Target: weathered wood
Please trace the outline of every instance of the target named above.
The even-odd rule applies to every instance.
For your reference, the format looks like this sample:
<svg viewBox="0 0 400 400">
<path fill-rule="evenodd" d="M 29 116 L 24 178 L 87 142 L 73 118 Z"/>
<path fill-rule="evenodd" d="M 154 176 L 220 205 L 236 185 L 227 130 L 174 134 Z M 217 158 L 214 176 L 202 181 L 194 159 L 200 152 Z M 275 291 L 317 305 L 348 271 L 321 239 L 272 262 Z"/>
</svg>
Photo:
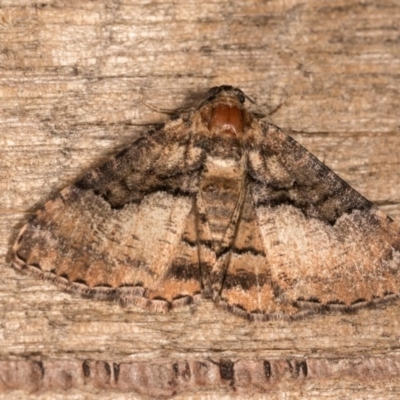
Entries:
<svg viewBox="0 0 400 400">
<path fill-rule="evenodd" d="M 140 95 L 154 106 L 171 109 L 195 105 L 209 87 L 225 83 L 240 87 L 265 110 L 279 109 L 269 118 L 280 127 L 292 130 L 293 136 L 369 199 L 377 203 L 400 223 L 400 131 L 399 127 L 400 5 L 394 1 L 263 1 L 190 3 L 63 1 L 3 3 L 0 9 L 0 91 L 0 153 L 1 254 L 5 256 L 18 231 L 32 210 L 45 199 L 149 129 L 145 125 L 169 118 L 146 107 L 140 100 Z M 0 370 L 0 390 L 9 398 L 18 398 L 38 389 L 43 398 L 54 398 L 55 394 L 82 396 L 95 392 L 99 398 L 113 398 L 123 390 L 156 395 L 178 393 L 182 398 L 189 393 L 198 399 L 208 396 L 233 396 L 235 389 L 249 398 L 290 396 L 313 398 L 344 398 L 368 396 L 397 398 L 400 390 L 398 340 L 399 303 L 349 315 L 318 316 L 291 323 L 279 321 L 254 325 L 203 302 L 195 312 L 181 311 L 166 315 L 149 314 L 133 308 L 123 309 L 114 304 L 86 300 L 60 291 L 55 286 L 15 273 L 4 260 L 0 282 L 1 337 Z M 247 380 L 249 364 L 269 361 L 276 380 L 269 386 Z M 114 363 L 126 372 L 138 368 L 136 363 L 145 363 L 150 381 L 134 382 L 138 375 L 121 375 L 119 385 L 115 381 Z M 223 379 L 220 366 L 229 360 L 234 362 L 235 379 Z M 207 379 L 196 380 L 195 362 L 204 362 Z M 306 360 L 307 377 L 301 365 Z M 7 387 L 25 390 L 7 392 Z"/>
</svg>

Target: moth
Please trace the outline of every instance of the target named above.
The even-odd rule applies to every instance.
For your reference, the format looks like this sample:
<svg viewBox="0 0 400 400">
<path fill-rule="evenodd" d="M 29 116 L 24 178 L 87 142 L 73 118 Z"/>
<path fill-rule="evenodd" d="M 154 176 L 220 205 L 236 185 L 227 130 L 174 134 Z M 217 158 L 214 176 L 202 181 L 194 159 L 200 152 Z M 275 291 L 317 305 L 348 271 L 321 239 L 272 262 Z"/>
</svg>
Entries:
<svg viewBox="0 0 400 400">
<path fill-rule="evenodd" d="M 273 124 L 264 121 L 245 107 L 246 96 L 241 90 L 226 85 L 210 89 L 205 99 L 196 109 L 183 113 L 138 139 L 103 165 L 91 171 L 73 185 L 66 188 L 39 208 L 32 220 L 23 227 L 13 247 L 13 264 L 16 269 L 53 282 L 65 289 L 91 298 L 113 300 L 163 312 L 198 301 L 201 297 L 210 298 L 219 306 L 250 320 L 291 319 L 319 311 L 336 310 L 346 311 L 371 304 L 397 298 L 400 286 L 400 230 L 393 220 L 353 189 L 293 139 Z"/>
</svg>

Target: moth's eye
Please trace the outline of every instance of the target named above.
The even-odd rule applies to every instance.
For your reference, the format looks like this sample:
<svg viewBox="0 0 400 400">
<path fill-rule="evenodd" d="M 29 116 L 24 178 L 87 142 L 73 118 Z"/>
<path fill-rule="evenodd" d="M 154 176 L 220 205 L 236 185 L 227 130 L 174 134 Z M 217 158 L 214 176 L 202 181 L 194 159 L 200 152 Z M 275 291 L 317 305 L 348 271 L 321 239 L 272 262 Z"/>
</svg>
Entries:
<svg viewBox="0 0 400 400">
<path fill-rule="evenodd" d="M 206 96 L 208 100 L 213 100 L 218 93 L 221 92 L 221 87 L 219 86 L 215 86 L 217 87 L 213 87 L 207 92 L 207 96 Z"/>
<path fill-rule="evenodd" d="M 245 96 L 243 92 L 239 89 L 235 88 L 235 94 L 237 95 L 239 102 L 243 104 L 245 101 Z"/>
</svg>

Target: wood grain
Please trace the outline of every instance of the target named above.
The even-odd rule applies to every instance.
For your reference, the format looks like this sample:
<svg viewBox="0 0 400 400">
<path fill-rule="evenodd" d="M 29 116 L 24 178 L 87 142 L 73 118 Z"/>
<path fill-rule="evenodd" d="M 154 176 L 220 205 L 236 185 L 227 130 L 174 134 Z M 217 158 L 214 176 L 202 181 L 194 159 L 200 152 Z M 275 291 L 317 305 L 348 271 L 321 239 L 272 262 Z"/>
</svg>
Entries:
<svg viewBox="0 0 400 400">
<path fill-rule="evenodd" d="M 0 282 L 0 390 L 6 398 L 32 398 L 40 392 L 40 398 L 82 398 L 96 394 L 96 398 L 121 398 L 148 395 L 202 398 L 218 397 L 231 398 L 242 392 L 249 398 L 290 396 L 294 398 L 350 398 L 367 396 L 398 398 L 400 390 L 398 340 L 400 303 L 348 315 L 318 316 L 292 323 L 282 322 L 251 324 L 203 302 L 196 312 L 180 311 L 167 315 L 149 314 L 133 308 L 123 309 L 115 304 L 87 300 L 61 292 L 51 284 L 20 275 L 7 265 L 6 254 L 18 231 L 37 205 L 146 131 L 149 125 L 169 118 L 145 106 L 139 96 L 157 107 L 173 109 L 194 106 L 211 85 L 230 84 L 239 87 L 266 111 L 276 111 L 268 118 L 291 134 L 354 187 L 400 222 L 400 127 L 399 123 L 400 89 L 400 6 L 397 1 L 313 0 L 304 3 L 297 0 L 229 2 L 194 2 L 98 1 L 59 1 L 3 2 L 0 9 L 0 125 L 0 157 L 1 253 L 4 259 Z M 270 386 L 257 385 L 254 381 L 243 387 L 238 374 L 235 381 L 220 377 L 221 368 L 211 369 L 223 360 L 235 362 L 235 372 L 250 370 L 251 362 L 269 361 L 283 376 Z M 182 381 L 187 360 L 189 366 L 203 362 L 214 379 Z M 144 365 L 147 373 L 126 375 L 120 386 L 106 382 L 114 377 L 114 363 L 131 372 Z M 177 383 L 171 393 L 165 385 L 172 374 Z M 309 373 L 295 367 L 306 359 Z M 136 376 L 144 378 L 134 387 Z"/>
</svg>

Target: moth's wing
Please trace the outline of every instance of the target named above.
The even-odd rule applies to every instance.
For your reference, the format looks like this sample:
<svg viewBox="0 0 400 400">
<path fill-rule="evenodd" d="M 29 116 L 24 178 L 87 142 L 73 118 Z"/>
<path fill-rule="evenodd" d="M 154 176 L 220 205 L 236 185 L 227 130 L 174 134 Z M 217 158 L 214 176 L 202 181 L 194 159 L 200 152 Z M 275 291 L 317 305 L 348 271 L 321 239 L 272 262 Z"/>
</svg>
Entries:
<svg viewBox="0 0 400 400">
<path fill-rule="evenodd" d="M 140 305 L 164 309 L 174 305 L 188 302 L 201 291 L 198 268 L 198 253 L 194 244 L 182 241 L 183 237 L 193 235 L 194 226 L 193 206 L 198 187 L 199 174 L 204 158 L 203 150 L 195 146 L 184 121 L 180 119 L 170 121 L 163 127 L 144 136 L 100 167 L 92 171 L 75 184 L 63 190 L 39 209 L 33 219 L 21 230 L 13 249 L 13 263 L 16 268 L 50 280 L 70 290 L 98 298 L 117 299 L 125 303 L 133 302 Z"/>
<path fill-rule="evenodd" d="M 244 207 L 244 215 L 248 219 L 239 223 L 233 254 L 221 293 L 220 302 L 237 313 L 246 315 L 253 319 L 266 319 L 271 317 L 302 315 L 307 310 L 330 309 L 346 310 L 368 304 L 372 301 L 384 301 L 398 296 L 400 285 L 400 231 L 398 226 L 375 206 L 363 197 L 295 141 L 273 125 L 261 125 L 263 130 L 262 139 L 248 152 L 248 195 Z M 254 242 L 246 253 L 240 244 L 247 236 L 249 245 Z"/>
</svg>

